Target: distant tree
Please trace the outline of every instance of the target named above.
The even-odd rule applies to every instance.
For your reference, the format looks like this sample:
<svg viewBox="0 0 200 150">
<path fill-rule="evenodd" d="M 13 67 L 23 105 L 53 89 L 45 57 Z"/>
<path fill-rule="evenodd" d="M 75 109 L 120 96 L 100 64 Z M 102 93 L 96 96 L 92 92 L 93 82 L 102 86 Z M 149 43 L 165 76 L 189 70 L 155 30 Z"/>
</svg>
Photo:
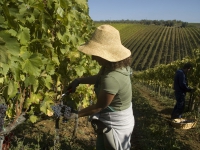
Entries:
<svg viewBox="0 0 200 150">
<path fill-rule="evenodd" d="M 153 20 L 152 23 L 156 25 L 160 25 L 161 23 L 161 22 L 157 20 Z"/>
<path fill-rule="evenodd" d="M 164 20 L 160 20 L 160 22 L 163 26 L 165 22 Z"/>
<path fill-rule="evenodd" d="M 174 26 L 174 22 L 172 20 L 168 20 L 164 22 L 164 26 L 169 26 L 170 27 Z"/>
<path fill-rule="evenodd" d="M 181 27 L 185 27 L 188 26 L 188 22 L 182 22 L 182 23 Z"/>
</svg>

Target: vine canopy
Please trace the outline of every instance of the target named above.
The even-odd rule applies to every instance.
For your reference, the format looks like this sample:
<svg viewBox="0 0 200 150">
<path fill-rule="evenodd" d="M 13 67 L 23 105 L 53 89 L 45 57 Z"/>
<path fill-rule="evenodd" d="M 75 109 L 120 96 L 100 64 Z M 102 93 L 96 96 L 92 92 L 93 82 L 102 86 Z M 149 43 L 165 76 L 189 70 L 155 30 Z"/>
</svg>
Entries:
<svg viewBox="0 0 200 150">
<path fill-rule="evenodd" d="M 32 122 L 37 121 L 37 113 L 41 112 L 45 114 L 52 111 L 50 106 L 58 100 L 63 91 L 65 86 L 74 78 L 96 73 L 98 70 L 97 64 L 91 61 L 90 57 L 82 54 L 78 52 L 77 47 L 89 39 L 95 27 L 92 20 L 88 14 L 89 9 L 87 4 L 87 0 L 72 0 L 68 1 L 64 0 L 1 0 L 0 5 L 0 54 L 0 99 L 5 102 L 8 106 L 7 116 L 18 118 L 23 111 L 29 114 Z M 80 98 L 73 95 L 71 99 L 77 107 L 80 103 Z M 79 94 L 85 93 L 84 88 L 83 87 Z M 89 100 L 88 95 L 82 99 L 85 100 Z"/>
</svg>

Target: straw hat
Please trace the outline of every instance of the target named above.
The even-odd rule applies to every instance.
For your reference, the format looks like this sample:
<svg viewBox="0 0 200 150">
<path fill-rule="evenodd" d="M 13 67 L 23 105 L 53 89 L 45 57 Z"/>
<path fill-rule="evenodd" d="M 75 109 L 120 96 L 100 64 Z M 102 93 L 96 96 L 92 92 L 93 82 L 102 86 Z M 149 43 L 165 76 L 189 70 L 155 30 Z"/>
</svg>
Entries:
<svg viewBox="0 0 200 150">
<path fill-rule="evenodd" d="M 117 62 L 122 60 L 125 59 L 131 55 L 131 54 L 130 50 L 124 47 L 121 43 L 119 31 L 113 27 L 109 25 L 102 25 L 98 27 L 97 27 L 90 41 L 87 43 L 79 47 L 79 51 L 80 51 L 86 54 L 91 55 L 98 56 L 102 58 L 111 62 Z"/>
</svg>

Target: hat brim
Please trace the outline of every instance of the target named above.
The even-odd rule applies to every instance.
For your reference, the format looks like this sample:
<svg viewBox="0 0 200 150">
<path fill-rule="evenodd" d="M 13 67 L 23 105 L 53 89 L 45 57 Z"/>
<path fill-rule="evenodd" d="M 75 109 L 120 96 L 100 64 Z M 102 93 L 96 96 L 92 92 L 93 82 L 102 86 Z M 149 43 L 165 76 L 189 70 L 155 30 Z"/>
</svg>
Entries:
<svg viewBox="0 0 200 150">
<path fill-rule="evenodd" d="M 98 56 L 102 58 L 111 62 L 117 62 L 125 59 L 131 56 L 131 51 L 125 47 L 121 44 L 111 45 L 104 45 L 100 43 L 94 42 L 96 41 L 91 40 L 89 43 L 79 46 L 78 50 L 86 54 L 91 55 Z"/>
</svg>

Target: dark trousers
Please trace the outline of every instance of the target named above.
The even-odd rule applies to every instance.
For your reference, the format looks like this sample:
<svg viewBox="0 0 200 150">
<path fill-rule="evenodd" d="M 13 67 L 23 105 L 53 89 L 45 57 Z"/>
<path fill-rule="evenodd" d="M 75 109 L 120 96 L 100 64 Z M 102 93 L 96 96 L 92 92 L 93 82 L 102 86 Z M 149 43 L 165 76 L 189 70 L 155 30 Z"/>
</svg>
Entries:
<svg viewBox="0 0 200 150">
<path fill-rule="evenodd" d="M 175 92 L 176 103 L 173 110 L 171 115 L 171 119 L 180 118 L 181 118 L 181 116 L 184 110 L 185 106 L 185 96 L 186 94 L 185 93 Z"/>
</svg>

